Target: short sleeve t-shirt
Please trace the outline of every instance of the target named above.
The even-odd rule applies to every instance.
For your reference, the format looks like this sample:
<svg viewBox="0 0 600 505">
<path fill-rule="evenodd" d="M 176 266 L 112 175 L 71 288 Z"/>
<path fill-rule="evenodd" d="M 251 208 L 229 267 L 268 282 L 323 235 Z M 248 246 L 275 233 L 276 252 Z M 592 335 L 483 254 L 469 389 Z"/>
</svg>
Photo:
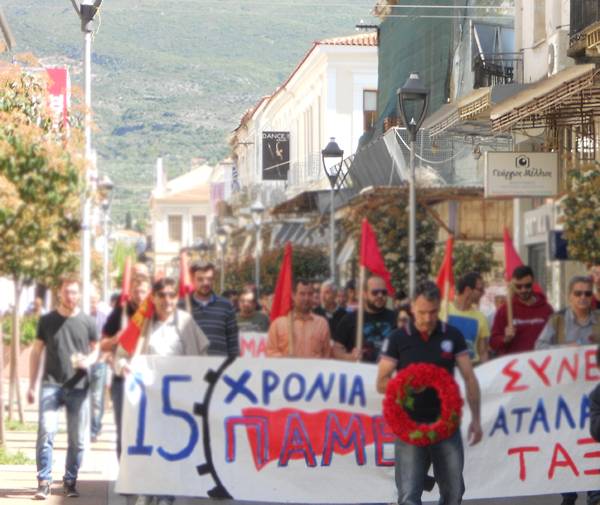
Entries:
<svg viewBox="0 0 600 505">
<path fill-rule="evenodd" d="M 264 313 L 256 311 L 250 318 L 245 318 L 239 313 L 236 314 L 236 316 L 238 327 L 240 333 L 249 332 L 267 332 L 269 328 L 269 319 Z"/>
<path fill-rule="evenodd" d="M 483 313 L 477 310 L 467 310 L 465 311 L 457 309 L 453 303 L 449 304 L 448 319 L 448 324 L 458 329 L 465 339 L 469 352 L 469 356 L 473 362 L 479 362 L 478 347 L 478 341 L 489 338 L 490 332 L 488 322 Z"/>
<path fill-rule="evenodd" d="M 388 309 L 383 309 L 382 311 L 375 313 L 364 312 L 363 335 L 364 340 L 363 347 L 363 357 L 361 361 L 375 363 L 379 356 L 384 342 L 387 337 L 396 327 L 396 320 L 395 313 Z M 355 311 L 346 314 L 341 320 L 337 326 L 334 336 L 334 340 L 342 344 L 349 353 L 356 346 L 356 330 L 358 313 Z"/>
<path fill-rule="evenodd" d="M 386 340 L 382 349 L 382 356 L 386 359 L 390 359 L 396 362 L 396 369 L 400 370 L 414 363 L 429 363 L 445 369 L 453 376 L 456 363 L 456 357 L 468 352 L 467 344 L 461 333 L 454 327 L 438 322 L 437 326 L 428 338 L 423 337 L 413 324 L 400 328 L 392 332 Z M 415 399 L 414 420 L 421 422 L 434 422 L 439 416 L 440 403 L 436 393 L 430 388 L 421 393 L 414 395 Z"/>
<path fill-rule="evenodd" d="M 98 340 L 94 319 L 80 311 L 76 316 L 64 317 L 58 311 L 54 311 L 41 317 L 38 324 L 37 338 L 45 343 L 46 354 L 42 382 L 61 385 L 74 375 L 75 371 L 71 362 L 72 355 L 77 353 L 86 354 L 90 353 L 90 343 Z M 79 389 L 86 387 L 86 381 L 79 381 L 74 387 Z"/>
</svg>

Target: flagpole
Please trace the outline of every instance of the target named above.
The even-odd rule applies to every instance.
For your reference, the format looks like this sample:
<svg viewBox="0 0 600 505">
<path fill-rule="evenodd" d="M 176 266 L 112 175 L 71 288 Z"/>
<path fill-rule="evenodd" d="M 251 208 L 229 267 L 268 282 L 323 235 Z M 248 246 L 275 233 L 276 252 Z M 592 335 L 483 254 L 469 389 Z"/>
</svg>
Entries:
<svg viewBox="0 0 600 505">
<path fill-rule="evenodd" d="M 359 275 L 359 292 L 357 320 L 356 333 L 356 348 L 358 349 L 359 353 L 357 361 L 361 360 L 364 336 L 363 334 L 364 316 L 364 290 L 366 274 L 366 267 L 361 265 Z"/>
<path fill-rule="evenodd" d="M 444 282 L 444 289 L 442 305 L 441 315 L 440 319 L 444 322 L 448 322 L 449 313 L 450 291 L 450 281 L 447 272 Z"/>
</svg>

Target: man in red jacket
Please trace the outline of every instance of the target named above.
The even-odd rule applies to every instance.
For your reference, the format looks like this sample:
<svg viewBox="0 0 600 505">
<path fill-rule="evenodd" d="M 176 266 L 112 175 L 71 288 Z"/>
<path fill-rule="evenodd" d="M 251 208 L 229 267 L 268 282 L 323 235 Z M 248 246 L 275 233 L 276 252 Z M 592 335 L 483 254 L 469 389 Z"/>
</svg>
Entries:
<svg viewBox="0 0 600 505">
<path fill-rule="evenodd" d="M 542 292 L 533 292 L 534 278 L 532 269 L 528 266 L 519 266 L 512 272 L 512 281 L 514 292 L 512 299 L 513 319 L 512 327 L 508 325 L 507 305 L 502 305 L 496 313 L 492 327 L 490 343 L 493 350 L 499 355 L 511 354 L 533 350 L 536 341 L 553 311 L 552 307 L 548 303 Z"/>
</svg>

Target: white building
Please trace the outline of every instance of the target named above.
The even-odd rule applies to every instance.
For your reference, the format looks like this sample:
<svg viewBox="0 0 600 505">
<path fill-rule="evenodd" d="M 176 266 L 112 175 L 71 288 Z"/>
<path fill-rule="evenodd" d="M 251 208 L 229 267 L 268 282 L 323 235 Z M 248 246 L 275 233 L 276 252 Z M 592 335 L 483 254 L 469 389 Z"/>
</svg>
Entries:
<svg viewBox="0 0 600 505">
<path fill-rule="evenodd" d="M 356 150 L 360 138 L 376 118 L 378 66 L 376 33 L 366 33 L 349 36 L 316 41 L 283 84 L 271 95 L 263 98 L 244 115 L 231 140 L 232 149 L 239 173 L 239 182 L 242 187 L 262 184 L 262 198 L 267 207 L 276 203 L 270 195 L 275 188 L 285 189 L 287 198 L 306 190 L 329 188 L 329 183 L 322 168 L 321 151 L 333 136 L 347 157 Z M 262 138 L 263 132 L 289 132 L 289 170 L 285 181 L 263 180 L 263 153 Z"/>
<path fill-rule="evenodd" d="M 156 170 L 156 185 L 152 193 L 150 204 L 152 239 L 152 243 L 154 255 L 154 263 L 156 271 L 170 272 L 173 264 L 172 260 L 179 256 L 181 248 L 196 245 L 201 241 L 207 240 L 214 213 L 211 203 L 211 188 L 210 183 L 214 168 L 205 164 L 167 182 L 161 159 L 158 159 Z"/>
</svg>

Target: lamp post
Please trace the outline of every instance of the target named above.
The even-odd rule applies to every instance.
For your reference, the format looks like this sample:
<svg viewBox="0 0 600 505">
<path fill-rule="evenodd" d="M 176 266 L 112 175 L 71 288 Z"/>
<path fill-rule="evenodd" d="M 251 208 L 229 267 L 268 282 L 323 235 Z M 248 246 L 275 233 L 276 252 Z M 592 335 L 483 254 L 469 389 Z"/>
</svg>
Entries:
<svg viewBox="0 0 600 505">
<path fill-rule="evenodd" d="M 227 242 L 227 235 L 226 231 L 223 227 L 219 226 L 216 231 L 216 239 L 219 246 L 220 260 L 221 265 L 220 272 L 220 293 L 223 294 L 225 287 L 225 250 Z"/>
<path fill-rule="evenodd" d="M 415 172 L 415 145 L 418 133 L 427 113 L 429 97 L 429 91 L 423 84 L 417 73 L 411 73 L 404 86 L 397 90 L 398 107 L 405 127 L 410 135 L 410 164 L 409 187 L 409 282 L 409 294 L 412 300 L 415 292 L 416 282 L 416 195 Z"/>
<path fill-rule="evenodd" d="M 91 203 L 88 188 L 91 181 L 90 172 L 90 167 L 93 158 L 91 137 L 91 107 L 92 103 L 91 96 L 91 49 L 94 17 L 100 8 L 103 0 L 81 0 L 79 6 L 76 0 L 70 0 L 81 22 L 81 29 L 84 35 L 83 65 L 84 69 L 84 103 L 85 107 L 84 118 L 84 128 L 85 146 L 84 157 L 86 166 L 85 189 L 82 199 L 82 221 L 81 244 L 82 253 L 81 262 L 82 292 L 82 309 L 85 313 L 89 313 L 90 305 L 91 263 Z"/>
<path fill-rule="evenodd" d="M 343 160 L 343 151 L 335 141 L 335 138 L 332 137 L 326 147 L 322 151 L 322 160 L 324 169 L 330 183 L 330 272 L 330 277 L 335 284 L 335 220 L 334 197 L 335 187 L 340 171 L 340 165 Z"/>
<path fill-rule="evenodd" d="M 98 186 L 104 197 L 101 204 L 101 207 L 103 215 L 103 234 L 104 238 L 103 259 L 103 301 L 108 304 L 110 295 L 109 292 L 109 240 L 110 232 L 109 228 L 110 216 L 110 211 L 112 200 L 114 185 L 110 178 L 108 176 L 104 176 Z"/>
<path fill-rule="evenodd" d="M 259 198 L 258 196 L 256 200 L 252 205 L 250 209 L 252 218 L 255 228 L 256 233 L 255 256 L 255 275 L 256 295 L 258 300 L 260 292 L 260 235 L 262 222 L 262 218 L 265 208 Z"/>
</svg>

